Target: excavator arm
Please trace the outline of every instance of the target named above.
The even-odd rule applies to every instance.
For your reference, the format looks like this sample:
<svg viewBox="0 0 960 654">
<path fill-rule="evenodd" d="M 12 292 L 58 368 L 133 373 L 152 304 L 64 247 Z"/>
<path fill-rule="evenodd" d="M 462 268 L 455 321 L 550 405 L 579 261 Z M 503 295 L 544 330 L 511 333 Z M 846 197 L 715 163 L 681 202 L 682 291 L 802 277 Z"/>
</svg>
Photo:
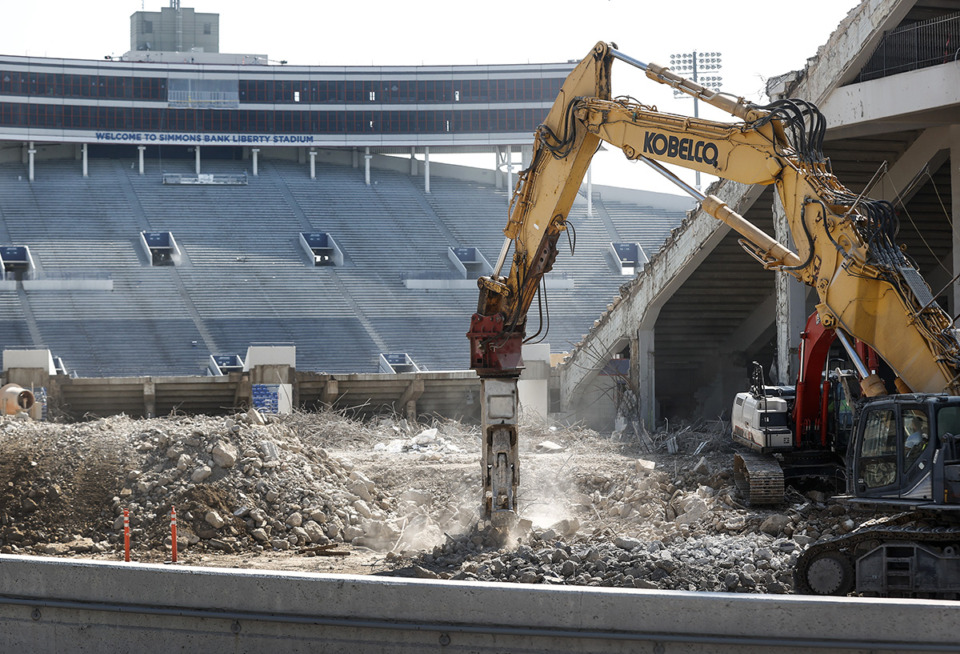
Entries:
<svg viewBox="0 0 960 654">
<path fill-rule="evenodd" d="M 668 163 L 702 171 L 745 184 L 774 184 L 799 251 L 794 255 L 744 220 L 717 210 L 718 199 L 710 196 L 700 199 L 704 209 L 742 234 L 744 247 L 768 268 L 789 273 L 817 291 L 820 322 L 829 329 L 839 328 L 875 349 L 897 374 L 901 392 L 960 392 L 960 347 L 949 316 L 938 306 L 915 266 L 895 243 L 896 217 L 889 203 L 862 198 L 843 187 L 831 173 L 817 143 L 804 147 L 782 138 L 787 129 L 800 130 L 804 120 L 823 120 L 816 108 L 806 104 L 801 111 L 795 100 L 753 122 L 729 125 L 660 114 L 653 109 L 625 101 L 588 100 L 576 109 L 582 124 L 606 142 L 620 148 L 628 158 Z M 875 387 L 869 394 L 883 392 Z"/>
<path fill-rule="evenodd" d="M 741 234 L 742 246 L 766 268 L 787 273 L 817 290 L 819 319 L 826 328 L 840 329 L 875 349 L 898 375 L 898 391 L 960 393 L 960 346 L 949 316 L 940 308 L 909 258 L 894 242 L 898 222 L 890 204 L 857 196 L 837 181 L 821 151 L 825 122 L 815 105 L 792 99 L 761 107 L 712 92 L 663 68 L 627 57 L 608 44 L 599 42 L 567 79 L 552 109 L 536 133 L 531 166 L 522 172 L 512 199 L 504 244 L 492 275 L 479 279 L 480 297 L 468 337 L 471 342 L 471 366 L 478 371 L 484 391 L 484 516 L 516 511 L 516 492 L 519 481 L 516 447 L 516 380 L 522 368 L 521 350 L 529 307 L 557 255 L 557 240 L 567 228 L 567 215 L 593 156 L 602 142 L 620 149 L 627 158 L 645 161 L 699 200 L 703 209 Z M 673 176 L 661 163 L 677 165 L 746 184 L 776 185 L 797 249 L 795 253 L 741 217 L 715 196 L 704 196 Z M 610 71 L 614 58 L 644 69 L 648 78 L 684 91 L 739 118 L 741 122 L 725 123 L 667 114 L 627 98 L 611 98 Z M 872 374 L 863 384 L 867 395 L 884 394 L 882 383 Z M 514 254 L 508 276 L 499 276 L 511 246 Z"/>
</svg>

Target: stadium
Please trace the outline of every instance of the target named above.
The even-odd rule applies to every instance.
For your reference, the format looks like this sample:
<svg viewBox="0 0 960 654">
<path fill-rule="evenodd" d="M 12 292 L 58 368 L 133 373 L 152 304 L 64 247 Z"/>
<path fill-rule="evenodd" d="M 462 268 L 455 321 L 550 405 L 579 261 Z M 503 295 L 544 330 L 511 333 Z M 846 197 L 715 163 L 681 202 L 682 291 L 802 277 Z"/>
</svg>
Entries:
<svg viewBox="0 0 960 654">
<path fill-rule="evenodd" d="M 255 401 L 252 386 L 289 385 L 291 406 L 334 404 L 473 416 L 477 408 L 465 334 L 477 300 L 476 277 L 489 273 L 499 251 L 516 174 L 529 162 L 531 137 L 574 64 L 322 67 L 273 63 L 264 55 L 219 53 L 219 15 L 197 13 L 176 3 L 157 12 L 141 11 L 132 15 L 130 52 L 98 61 L 0 55 L 0 324 L 5 379 L 43 390 L 50 404 L 71 415 L 120 412 L 147 416 L 176 409 L 214 411 Z M 693 204 L 679 196 L 594 186 L 587 181 L 569 217 L 576 231 L 546 283 L 540 320 L 550 331 L 532 357 L 529 374 L 539 380 L 537 406 L 558 411 L 549 362 L 578 342 L 628 279 L 654 254 Z M 490 169 L 431 161 L 431 157 L 459 153 L 489 156 Z M 457 390 L 431 404 L 432 380 Z M 369 391 L 370 383 L 393 390 Z"/>
</svg>

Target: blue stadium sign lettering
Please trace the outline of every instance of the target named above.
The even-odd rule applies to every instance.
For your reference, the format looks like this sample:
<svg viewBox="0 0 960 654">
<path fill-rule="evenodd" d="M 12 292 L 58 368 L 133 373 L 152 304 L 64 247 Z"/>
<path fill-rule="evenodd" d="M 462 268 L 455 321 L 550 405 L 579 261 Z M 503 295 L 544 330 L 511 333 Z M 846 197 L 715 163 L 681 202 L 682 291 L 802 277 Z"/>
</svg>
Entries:
<svg viewBox="0 0 960 654">
<path fill-rule="evenodd" d="M 283 144 L 312 143 L 316 142 L 314 135 L 298 135 L 276 134 L 269 135 L 245 134 L 210 134 L 188 133 L 154 133 L 132 132 L 100 131 L 94 133 L 98 142 L 126 142 L 135 143 L 156 142 L 194 144 L 198 143 L 207 144 Z"/>
</svg>

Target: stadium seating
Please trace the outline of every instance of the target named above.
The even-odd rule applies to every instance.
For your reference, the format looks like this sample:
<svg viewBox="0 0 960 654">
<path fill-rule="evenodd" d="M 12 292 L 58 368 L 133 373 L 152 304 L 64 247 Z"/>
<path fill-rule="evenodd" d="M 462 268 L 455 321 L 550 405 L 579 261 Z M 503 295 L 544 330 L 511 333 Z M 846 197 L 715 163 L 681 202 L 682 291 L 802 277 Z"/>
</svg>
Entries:
<svg viewBox="0 0 960 654">
<path fill-rule="evenodd" d="M 243 354 L 252 343 L 295 343 L 298 369 L 336 373 L 376 372 L 380 352 L 407 352 L 422 370 L 458 370 L 467 367 L 468 346 L 465 334 L 478 297 L 475 288 L 408 289 L 403 282 L 406 277 L 452 279 L 456 276 L 446 252 L 449 247 L 477 247 L 491 263 L 499 256 L 507 213 L 508 191 L 485 184 L 433 175 L 430 194 L 424 192 L 421 178 L 377 168 L 368 187 L 362 169 L 317 162 L 315 180 L 304 165 L 282 160 L 261 160 L 258 175 L 242 186 L 162 185 L 161 172 L 193 173 L 193 161 L 181 159 L 154 161 L 143 176 L 126 160 L 91 158 L 88 177 L 81 176 L 77 161 L 41 161 L 34 183 L 25 182 L 22 164 L 0 164 L 0 245 L 29 245 L 39 279 L 111 279 L 113 290 L 48 290 L 0 289 L 0 347 L 47 347 L 79 376 L 180 375 L 203 374 L 209 354 Z M 551 330 L 546 339 L 555 351 L 564 351 L 578 341 L 625 281 L 609 258 L 610 241 L 638 240 L 650 254 L 683 214 L 621 202 L 603 203 L 602 192 L 594 197 L 595 216 L 588 216 L 584 198 L 578 198 L 569 217 L 576 231 L 576 254 L 571 258 L 566 237 L 561 238 L 555 276 L 560 287 L 548 291 Z M 297 242 L 302 231 L 328 232 L 344 252 L 343 266 L 313 267 Z M 152 266 L 138 244 L 140 231 L 171 231 L 182 254 L 174 266 Z M 217 160 L 205 164 L 219 173 L 243 173 L 250 162 Z M 537 302 L 531 309 L 529 332 L 538 329 Z"/>
</svg>

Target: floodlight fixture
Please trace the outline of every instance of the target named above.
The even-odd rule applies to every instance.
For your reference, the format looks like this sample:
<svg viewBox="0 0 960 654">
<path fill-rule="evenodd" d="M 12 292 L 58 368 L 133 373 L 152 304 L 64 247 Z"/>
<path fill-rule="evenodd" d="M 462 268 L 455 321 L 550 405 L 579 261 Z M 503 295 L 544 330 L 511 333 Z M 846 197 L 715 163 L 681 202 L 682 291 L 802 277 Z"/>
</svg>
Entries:
<svg viewBox="0 0 960 654">
<path fill-rule="evenodd" d="M 722 77 L 717 73 L 722 67 L 722 52 L 700 52 L 694 51 L 690 53 L 671 54 L 669 68 L 678 74 L 686 77 L 706 88 L 718 92 L 722 86 Z M 674 96 L 678 98 L 690 96 L 674 88 Z"/>
<path fill-rule="evenodd" d="M 722 67 L 722 53 L 713 51 L 707 52 L 694 52 L 671 54 L 669 68 L 679 75 L 686 77 L 708 90 L 719 92 L 722 86 L 722 76 L 718 74 Z M 694 117 L 699 117 L 698 97 L 690 95 L 674 87 L 674 98 L 686 98 L 693 97 L 694 105 Z M 700 172 L 696 171 L 696 187 L 699 191 L 701 187 Z"/>
</svg>

